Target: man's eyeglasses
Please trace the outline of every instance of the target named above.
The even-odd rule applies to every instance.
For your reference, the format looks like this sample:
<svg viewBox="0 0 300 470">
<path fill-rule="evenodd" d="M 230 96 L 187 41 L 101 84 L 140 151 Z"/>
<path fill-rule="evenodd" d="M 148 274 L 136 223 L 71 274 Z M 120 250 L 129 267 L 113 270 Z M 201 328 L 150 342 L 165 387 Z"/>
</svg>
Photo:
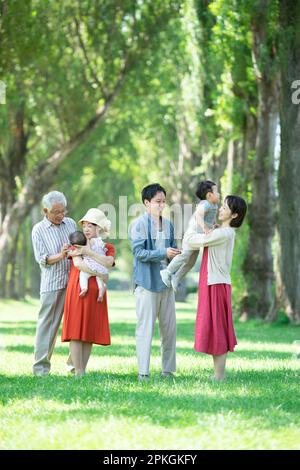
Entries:
<svg viewBox="0 0 300 470">
<path fill-rule="evenodd" d="M 66 215 L 68 211 L 67 210 L 57 211 L 53 211 L 51 210 L 49 211 L 51 215 L 56 216 L 62 215 L 64 216 Z"/>
</svg>

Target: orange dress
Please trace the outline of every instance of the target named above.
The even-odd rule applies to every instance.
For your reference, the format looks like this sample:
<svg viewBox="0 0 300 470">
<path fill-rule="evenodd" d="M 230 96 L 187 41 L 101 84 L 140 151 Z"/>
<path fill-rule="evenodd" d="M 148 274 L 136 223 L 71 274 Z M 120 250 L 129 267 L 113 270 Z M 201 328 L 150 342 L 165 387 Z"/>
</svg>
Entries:
<svg viewBox="0 0 300 470">
<path fill-rule="evenodd" d="M 71 259 L 71 266 L 70 275 L 67 287 L 64 309 L 63 326 L 61 339 L 63 343 L 72 340 L 76 340 L 103 345 L 111 345 L 108 315 L 107 300 L 107 296 L 106 291 L 102 302 L 97 302 L 98 292 L 98 286 L 95 277 L 91 277 L 88 282 L 88 291 L 85 297 L 79 298 L 80 289 L 79 280 L 79 270 L 75 268 Z M 115 256 L 115 247 L 110 244 L 106 244 L 107 251 L 106 256 Z"/>
</svg>

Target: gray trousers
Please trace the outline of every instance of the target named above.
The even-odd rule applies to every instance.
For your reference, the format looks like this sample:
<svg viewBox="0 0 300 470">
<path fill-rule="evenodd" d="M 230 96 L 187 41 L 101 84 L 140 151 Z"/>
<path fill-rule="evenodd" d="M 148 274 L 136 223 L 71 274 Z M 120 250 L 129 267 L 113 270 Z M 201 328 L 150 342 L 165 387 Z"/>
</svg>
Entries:
<svg viewBox="0 0 300 470">
<path fill-rule="evenodd" d="M 139 374 L 149 375 L 151 347 L 156 317 L 158 317 L 161 342 L 162 372 L 175 372 L 176 368 L 176 328 L 175 305 L 175 299 L 173 290 L 168 288 L 161 292 L 152 292 L 138 285 L 135 290 L 137 323 L 136 328 L 136 348 Z"/>
<path fill-rule="evenodd" d="M 61 289 L 56 291 L 48 292 L 41 294 L 41 306 L 38 317 L 36 332 L 34 356 L 33 373 L 36 375 L 46 375 L 49 373 L 51 365 L 50 361 L 54 348 L 59 327 L 62 319 L 66 289 Z"/>
<path fill-rule="evenodd" d="M 183 250 L 180 254 L 174 257 L 167 267 L 167 271 L 171 274 L 175 276 L 178 282 L 192 269 L 196 262 L 200 250 Z"/>
</svg>

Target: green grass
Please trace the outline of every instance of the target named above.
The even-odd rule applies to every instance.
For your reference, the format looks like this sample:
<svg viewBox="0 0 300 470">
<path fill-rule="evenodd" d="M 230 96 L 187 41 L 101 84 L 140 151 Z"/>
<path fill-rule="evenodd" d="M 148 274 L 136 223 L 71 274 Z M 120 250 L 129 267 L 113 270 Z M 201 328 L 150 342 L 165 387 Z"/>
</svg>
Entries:
<svg viewBox="0 0 300 470">
<path fill-rule="evenodd" d="M 211 357 L 193 352 L 193 339 L 196 304 L 195 295 L 185 304 L 177 304 L 178 333 L 177 340 L 177 377 L 175 381 L 160 379 L 160 350 L 157 330 L 153 344 L 150 382 L 141 384 L 137 383 L 134 334 L 135 326 L 134 296 L 123 292 L 109 292 L 109 300 L 112 342 L 110 347 L 95 346 L 89 365 L 89 373 L 80 381 L 66 374 L 64 365 L 68 350 L 67 345 L 61 343 L 59 338 L 53 355 L 51 376 L 44 378 L 34 378 L 31 373 L 36 317 L 39 305 L 37 299 L 25 302 L 5 301 L 0 302 L 0 366 L 1 414 L 0 449 L 300 449 L 300 409 L 299 380 L 300 360 L 293 358 L 293 341 L 300 340 L 300 328 L 287 325 L 269 325 L 254 321 L 247 324 L 235 323 L 238 342 L 236 352 L 229 355 L 226 383 L 211 383 L 212 363 Z"/>
</svg>

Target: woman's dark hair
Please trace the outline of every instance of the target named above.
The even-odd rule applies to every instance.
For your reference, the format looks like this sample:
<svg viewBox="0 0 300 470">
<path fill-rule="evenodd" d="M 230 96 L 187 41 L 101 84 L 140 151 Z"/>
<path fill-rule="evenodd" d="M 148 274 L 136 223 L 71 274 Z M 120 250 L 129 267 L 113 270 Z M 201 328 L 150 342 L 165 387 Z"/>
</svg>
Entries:
<svg viewBox="0 0 300 470">
<path fill-rule="evenodd" d="M 159 192 L 163 192 L 165 195 L 166 197 L 166 192 L 164 188 L 159 184 L 151 184 L 145 187 L 144 187 L 141 193 L 142 200 L 143 204 L 145 200 L 151 201 L 152 198 Z"/>
<path fill-rule="evenodd" d="M 205 181 L 200 182 L 197 184 L 197 188 L 195 194 L 200 200 L 205 200 L 206 198 L 207 193 L 212 192 L 213 192 L 213 187 L 218 185 L 215 183 L 209 180 L 207 180 Z"/>
<path fill-rule="evenodd" d="M 242 224 L 247 211 L 247 205 L 244 199 L 238 196 L 231 195 L 227 195 L 229 196 L 226 196 L 225 201 L 233 214 L 238 214 L 237 217 L 231 220 L 230 225 L 232 227 L 240 227 Z"/>
<path fill-rule="evenodd" d="M 87 240 L 83 232 L 81 231 L 74 231 L 76 232 L 72 232 L 69 236 L 69 240 L 72 245 L 82 245 L 82 246 L 86 245 L 87 241 Z"/>
</svg>

